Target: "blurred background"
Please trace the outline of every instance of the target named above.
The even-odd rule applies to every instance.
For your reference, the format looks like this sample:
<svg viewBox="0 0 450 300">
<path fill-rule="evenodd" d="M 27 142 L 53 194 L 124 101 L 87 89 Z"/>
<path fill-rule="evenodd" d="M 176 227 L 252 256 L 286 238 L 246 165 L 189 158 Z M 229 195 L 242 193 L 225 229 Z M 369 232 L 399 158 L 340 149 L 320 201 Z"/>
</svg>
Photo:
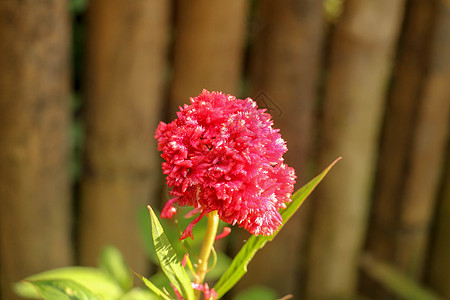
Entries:
<svg viewBox="0 0 450 300">
<path fill-rule="evenodd" d="M 256 285 L 264 286 L 273 299 L 292 293 L 294 299 L 450 299 L 450 165 L 449 142 L 450 86 L 450 2 L 446 0 L 191 0 L 0 0 L 0 299 L 15 299 L 10 284 L 32 274 L 51 268 L 76 264 L 96 265 L 99 253 L 105 244 L 117 245 L 132 269 L 148 276 L 155 272 L 145 249 L 137 214 L 149 204 L 159 208 L 168 198 L 153 135 L 159 120 L 172 121 L 178 107 L 200 93 L 203 88 L 229 93 L 241 98 L 250 97 L 273 115 L 274 123 L 288 143 L 287 163 L 296 169 L 299 188 L 338 156 L 344 157 L 275 240 L 264 248 L 249 265 L 249 272 L 228 298 Z M 220 245 L 223 252 L 232 255 L 242 246 L 246 234 L 238 231 Z"/>
</svg>

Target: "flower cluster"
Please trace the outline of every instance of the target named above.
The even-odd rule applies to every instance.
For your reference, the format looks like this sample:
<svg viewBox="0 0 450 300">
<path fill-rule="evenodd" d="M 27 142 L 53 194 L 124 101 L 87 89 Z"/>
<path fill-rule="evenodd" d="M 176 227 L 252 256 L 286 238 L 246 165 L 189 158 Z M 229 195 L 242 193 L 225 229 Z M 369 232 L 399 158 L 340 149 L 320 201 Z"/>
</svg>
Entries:
<svg viewBox="0 0 450 300">
<path fill-rule="evenodd" d="M 173 204 L 193 206 L 200 214 L 186 229 L 181 238 L 192 237 L 192 228 L 205 214 L 217 210 L 220 219 L 233 225 L 237 224 L 255 235 L 272 235 L 283 222 L 278 210 L 285 207 L 285 203 L 289 202 L 296 177 L 292 168 L 283 163 L 283 155 L 287 150 L 286 143 L 281 137 L 278 130 L 272 128 L 273 123 L 269 114 L 258 108 L 255 102 L 249 98 L 244 100 L 218 92 L 209 92 L 204 90 L 199 96 L 191 99 L 191 105 L 184 105 L 177 114 L 177 119 L 168 124 L 160 122 L 155 135 L 158 141 L 158 150 L 162 151 L 162 156 L 165 160 L 162 165 L 168 186 L 172 188 L 170 194 L 173 198 L 166 204 L 162 212 L 162 217 L 170 218 L 177 211 Z"/>
</svg>

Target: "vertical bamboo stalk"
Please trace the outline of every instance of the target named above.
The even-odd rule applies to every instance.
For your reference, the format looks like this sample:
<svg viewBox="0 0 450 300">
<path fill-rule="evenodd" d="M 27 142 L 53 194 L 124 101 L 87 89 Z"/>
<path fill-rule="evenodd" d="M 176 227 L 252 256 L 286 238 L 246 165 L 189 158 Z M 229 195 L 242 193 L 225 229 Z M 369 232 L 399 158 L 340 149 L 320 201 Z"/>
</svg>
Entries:
<svg viewBox="0 0 450 300">
<path fill-rule="evenodd" d="M 367 221 L 371 187 L 377 150 L 377 141 L 380 128 L 387 80 L 389 75 L 392 52 L 402 18 L 403 1 L 348 0 L 340 20 L 336 26 L 331 45 L 331 54 L 326 87 L 322 133 L 322 145 L 320 153 L 320 164 L 324 165 L 339 155 L 343 156 L 343 162 L 318 190 L 313 225 L 307 292 L 311 299 L 323 299 L 335 297 L 351 297 L 355 293 L 358 271 L 358 260 L 364 237 Z"/>
<path fill-rule="evenodd" d="M 80 259 L 83 264 L 92 265 L 96 263 L 99 253 L 105 244 L 113 244 L 119 248 L 132 268 L 139 272 L 144 272 L 147 268 L 137 225 L 137 210 L 155 199 L 159 181 L 159 163 L 153 138 L 162 101 L 162 91 L 165 67 L 169 5 L 167 1 L 92 0 L 88 9 L 88 39 L 85 89 L 86 93 L 86 128 L 85 163 L 82 181 L 82 193 L 80 231 Z"/>
<path fill-rule="evenodd" d="M 0 299 L 19 299 L 12 293 L 11 284 L 25 277 L 47 269 L 72 264 L 69 162 L 69 106 L 70 102 L 69 79 L 70 70 L 69 57 L 70 27 L 67 2 L 57 0 L 39 1 L 31 0 L 25 1 L 5 0 L 0 2 L 0 257 Z"/>
<path fill-rule="evenodd" d="M 413 126 L 418 106 L 420 90 L 426 65 L 429 40 L 433 11 L 431 1 L 418 1 L 411 1 L 407 11 L 404 31 L 399 46 L 399 52 L 393 81 L 394 83 L 387 106 L 380 154 L 379 171 L 374 201 L 374 215 L 370 230 L 369 247 L 373 254 L 382 259 L 387 259 L 393 251 L 393 242 L 395 238 L 395 225 L 397 221 L 397 215 L 400 208 L 400 198 L 407 162 L 407 158 L 411 143 Z"/>
<path fill-rule="evenodd" d="M 417 279 L 422 278 L 432 217 L 437 197 L 437 193 L 441 170 L 444 161 L 450 113 L 450 89 L 448 85 L 450 81 L 450 12 L 449 4 L 444 1 L 431 2 L 411 1 L 409 13 L 411 21 L 407 23 L 405 39 L 407 43 L 401 47 L 401 63 L 403 74 L 395 83 L 391 106 L 407 108 L 406 103 L 410 102 L 410 110 L 393 110 L 387 121 L 385 141 L 381 158 L 380 170 L 372 232 L 369 241 L 369 251 L 382 259 L 389 260 L 405 273 Z M 417 45 L 422 51 L 414 53 L 415 60 L 407 59 L 411 57 L 411 43 Z M 406 116 L 408 117 L 408 123 L 400 123 Z M 392 210 L 392 203 L 396 203 L 396 208 Z M 392 133 L 397 133 L 397 139 Z"/>
<path fill-rule="evenodd" d="M 408 169 L 408 155 L 413 141 L 413 130 L 419 105 L 419 100 L 428 59 L 432 24 L 435 14 L 433 1 L 409 0 L 407 7 L 404 24 L 400 40 L 392 87 L 385 112 L 385 121 L 382 136 L 377 178 L 373 204 L 373 212 L 368 234 L 367 245 L 368 251 L 377 258 L 386 261 L 392 262 L 395 250 L 395 240 L 398 229 L 399 215 L 404 184 L 404 179 Z M 374 297 L 385 298 L 387 293 L 379 285 L 372 283 L 366 278 L 363 282 L 363 290 Z"/>
<path fill-rule="evenodd" d="M 238 91 L 243 51 L 248 1 L 242 0 L 179 0 L 178 5 L 178 13 L 174 57 L 174 73 L 171 91 L 171 112 L 176 111 L 180 105 L 189 103 L 189 97 L 197 96 L 204 88 L 234 94 Z"/>
<path fill-rule="evenodd" d="M 429 257 L 430 257 L 427 273 L 427 282 L 436 292 L 444 298 L 450 298 L 450 286 L 448 283 L 448 278 L 450 278 L 450 238 L 449 240 L 450 232 L 450 151 L 447 152 L 446 174 L 444 174 L 442 182 L 442 193 L 436 215 L 436 223 L 433 241 Z"/>
<path fill-rule="evenodd" d="M 317 85 L 324 27 L 322 2 L 313 0 L 284 0 L 282 1 L 260 1 L 258 9 L 259 15 L 255 22 L 254 42 L 251 46 L 251 60 L 250 83 L 253 96 L 260 108 L 266 108 L 273 116 L 275 127 L 279 129 L 289 148 L 284 160 L 297 171 L 297 189 L 305 182 L 310 174 L 308 161 L 311 157 L 310 150 L 312 144 L 314 107 L 317 91 Z M 242 279 L 241 287 L 254 284 L 261 284 L 277 289 L 280 294 L 298 293 L 302 282 L 305 264 L 305 240 L 308 229 L 308 206 L 306 203 L 300 212 L 294 216 L 279 235 L 276 243 L 265 248 L 257 255 L 252 263 L 247 276 Z M 278 266 L 267 273 L 267 261 Z"/>
<path fill-rule="evenodd" d="M 431 220 L 437 197 L 437 192 L 441 173 L 445 158 L 445 153 L 450 115 L 450 4 L 447 0 L 437 1 L 437 13 L 431 43 L 431 48 L 429 62 L 421 96 L 419 109 L 417 114 L 413 141 L 409 156 L 409 170 L 406 174 L 404 192 L 401 199 L 402 206 L 399 217 L 399 225 L 396 243 L 395 261 L 398 267 L 411 276 L 418 279 L 422 277 L 428 241 Z"/>
</svg>

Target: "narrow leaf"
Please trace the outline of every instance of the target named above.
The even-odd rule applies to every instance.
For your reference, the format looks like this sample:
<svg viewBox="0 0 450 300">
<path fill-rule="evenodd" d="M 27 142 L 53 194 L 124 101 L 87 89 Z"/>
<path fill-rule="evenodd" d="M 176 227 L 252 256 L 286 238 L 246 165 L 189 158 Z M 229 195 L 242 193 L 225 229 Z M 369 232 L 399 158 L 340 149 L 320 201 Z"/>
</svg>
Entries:
<svg viewBox="0 0 450 300">
<path fill-rule="evenodd" d="M 376 280 L 400 298 L 414 300 L 437 300 L 442 299 L 433 292 L 414 280 L 388 264 L 375 260 L 371 255 L 365 255 L 361 261 L 362 268 L 367 274 L 367 275 Z"/>
<path fill-rule="evenodd" d="M 130 270 L 124 260 L 122 255 L 118 249 L 112 246 L 106 246 L 101 253 L 99 265 L 100 269 L 113 278 L 121 287 L 125 291 L 130 290 L 133 286 L 133 278 Z"/>
<path fill-rule="evenodd" d="M 272 240 L 286 223 L 299 208 L 304 201 L 322 180 L 329 171 L 340 158 L 338 158 L 316 177 L 297 191 L 292 197 L 292 202 L 287 204 L 287 208 L 281 211 L 281 215 L 283 219 L 283 224 L 272 236 L 256 236 L 252 235 L 247 241 L 233 260 L 230 266 L 217 283 L 214 288 L 218 294 L 218 298 L 221 297 L 234 286 L 247 271 L 247 266 L 257 251 L 263 247 L 267 242 Z"/>
<path fill-rule="evenodd" d="M 158 258 L 159 259 L 161 268 L 170 281 L 187 300 L 194 299 L 194 294 L 190 280 L 187 274 L 168 239 L 164 232 L 162 227 L 157 217 L 149 205 L 148 207 L 150 214 L 151 220 L 153 241 Z"/>
<path fill-rule="evenodd" d="M 42 297 L 43 299 L 50 300 L 101 300 L 94 293 L 84 286 L 71 280 L 57 279 L 59 280 L 44 280 L 30 281 L 31 284 L 34 285 L 38 292 Z"/>
<path fill-rule="evenodd" d="M 170 300 L 170 297 L 162 291 L 155 285 L 153 283 L 143 276 L 139 275 L 140 274 L 135 273 L 136 276 L 140 278 L 147 287 L 156 295 L 162 299 L 166 300 Z"/>
</svg>

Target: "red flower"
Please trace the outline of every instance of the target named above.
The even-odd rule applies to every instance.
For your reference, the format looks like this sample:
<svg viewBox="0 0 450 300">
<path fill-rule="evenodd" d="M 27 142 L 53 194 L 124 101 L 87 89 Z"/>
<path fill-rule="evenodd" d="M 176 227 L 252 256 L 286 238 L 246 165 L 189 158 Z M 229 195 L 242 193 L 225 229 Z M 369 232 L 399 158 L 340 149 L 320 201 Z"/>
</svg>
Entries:
<svg viewBox="0 0 450 300">
<path fill-rule="evenodd" d="M 207 213 L 217 210 L 220 220 L 246 228 L 252 234 L 271 235 L 281 225 L 282 220 L 278 210 L 285 207 L 285 203 L 289 202 L 295 181 L 294 169 L 283 163 L 283 155 L 287 150 L 285 142 L 281 137 L 278 130 L 272 128 L 273 122 L 270 115 L 259 109 L 254 101 L 249 98 L 243 100 L 218 92 L 203 91 L 199 96 L 191 99 L 191 105 L 184 105 L 177 114 L 178 118 L 168 124 L 160 122 L 155 135 L 158 141 L 158 150 L 162 151 L 162 156 L 165 160 L 162 165 L 168 186 L 172 188 L 170 195 L 174 197 L 166 204 L 161 215 L 170 218 L 176 211 L 173 204 L 193 206 L 201 214 L 186 230 L 182 237 L 192 236 L 192 227 Z"/>
</svg>

